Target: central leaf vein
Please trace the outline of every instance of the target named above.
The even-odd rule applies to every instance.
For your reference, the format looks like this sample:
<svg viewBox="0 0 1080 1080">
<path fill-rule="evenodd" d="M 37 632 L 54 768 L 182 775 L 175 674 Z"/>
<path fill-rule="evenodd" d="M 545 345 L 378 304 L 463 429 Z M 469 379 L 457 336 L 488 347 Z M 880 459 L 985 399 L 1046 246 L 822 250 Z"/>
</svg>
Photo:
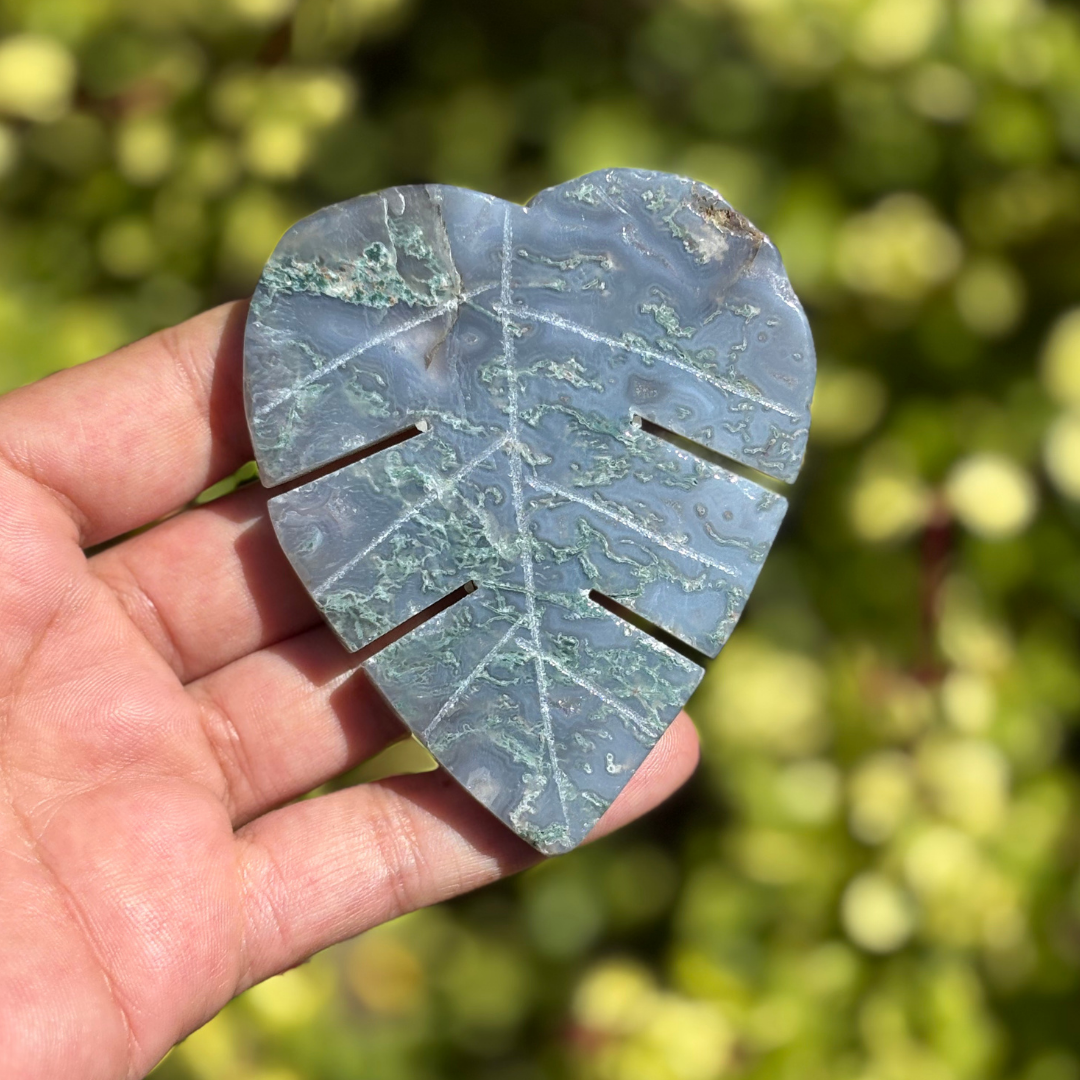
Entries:
<svg viewBox="0 0 1080 1080">
<path fill-rule="evenodd" d="M 526 528 L 522 480 L 521 450 L 518 426 L 518 399 L 514 339 L 510 320 L 511 298 L 511 269 L 513 253 L 512 221 L 509 206 L 504 216 L 499 315 L 502 331 L 502 348 L 507 377 L 509 422 L 511 478 L 515 515 L 525 581 L 526 616 L 536 656 L 534 660 L 544 739 L 551 765 L 565 824 L 569 828 L 570 822 L 567 806 L 569 782 L 558 760 L 551 715 L 546 673 L 541 656 L 539 617 L 537 613 L 532 548 Z"/>
</svg>

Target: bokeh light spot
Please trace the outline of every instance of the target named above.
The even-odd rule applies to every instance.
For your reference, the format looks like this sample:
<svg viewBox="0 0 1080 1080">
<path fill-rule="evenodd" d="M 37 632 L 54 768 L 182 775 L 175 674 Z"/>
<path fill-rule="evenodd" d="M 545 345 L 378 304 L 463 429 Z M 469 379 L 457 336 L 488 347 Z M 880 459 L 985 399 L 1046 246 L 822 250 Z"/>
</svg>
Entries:
<svg viewBox="0 0 1080 1080">
<path fill-rule="evenodd" d="M 1038 504 L 1036 488 L 1029 474 L 1012 459 L 998 453 L 984 452 L 972 455 L 955 464 L 946 481 L 945 490 L 949 506 L 964 526 L 980 536 L 992 539 L 1000 539 L 1013 536 L 1024 530 L 1034 518 Z"/>
</svg>

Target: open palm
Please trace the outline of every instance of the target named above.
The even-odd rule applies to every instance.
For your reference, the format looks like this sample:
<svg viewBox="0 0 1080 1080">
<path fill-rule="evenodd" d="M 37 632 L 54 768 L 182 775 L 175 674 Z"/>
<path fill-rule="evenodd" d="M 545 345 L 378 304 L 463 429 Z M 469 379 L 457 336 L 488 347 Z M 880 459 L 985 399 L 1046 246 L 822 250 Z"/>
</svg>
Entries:
<svg viewBox="0 0 1080 1080">
<path fill-rule="evenodd" d="M 177 516 L 88 558 L 85 549 L 167 515 L 251 458 L 240 392 L 244 305 L 227 305 L 176 328 L 0 399 L 0 1060 L 8 1080 L 141 1076 L 179 1039 L 209 1018 L 237 993 L 332 943 L 407 911 L 491 881 L 539 858 L 440 771 L 367 785 L 283 806 L 406 733 L 320 619 L 280 552 L 265 514 L 266 493 L 253 487 Z M 596 829 L 606 832 L 659 802 L 686 779 L 698 759 L 694 729 L 683 713 Z"/>
</svg>

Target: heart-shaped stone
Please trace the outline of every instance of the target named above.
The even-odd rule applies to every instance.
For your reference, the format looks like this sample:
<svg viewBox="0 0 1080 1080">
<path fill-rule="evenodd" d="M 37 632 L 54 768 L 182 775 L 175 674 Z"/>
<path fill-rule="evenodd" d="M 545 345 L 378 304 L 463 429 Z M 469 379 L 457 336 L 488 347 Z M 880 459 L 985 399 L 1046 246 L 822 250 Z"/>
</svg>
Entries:
<svg viewBox="0 0 1080 1080">
<path fill-rule="evenodd" d="M 358 651 L 459 589 L 459 600 L 363 661 L 378 688 L 442 765 L 496 815 L 542 852 L 561 852 L 580 842 L 633 774 L 701 679 L 702 667 L 666 643 L 669 635 L 714 657 L 737 621 L 787 508 L 782 496 L 718 464 L 718 455 L 789 482 L 801 467 L 816 365 L 809 327 L 772 244 L 713 190 L 663 173 L 611 169 L 544 191 L 525 208 L 468 190 L 436 185 L 391 189 L 323 209 L 288 230 L 266 267 L 250 307 L 245 346 L 246 405 L 262 482 L 272 487 L 322 469 L 324 474 L 271 499 L 269 511 L 282 546 L 317 605 L 347 648 Z M 324 467 L 388 439 L 392 444 L 326 473 Z M 658 635 L 631 622 L 631 612 L 662 629 Z"/>
</svg>

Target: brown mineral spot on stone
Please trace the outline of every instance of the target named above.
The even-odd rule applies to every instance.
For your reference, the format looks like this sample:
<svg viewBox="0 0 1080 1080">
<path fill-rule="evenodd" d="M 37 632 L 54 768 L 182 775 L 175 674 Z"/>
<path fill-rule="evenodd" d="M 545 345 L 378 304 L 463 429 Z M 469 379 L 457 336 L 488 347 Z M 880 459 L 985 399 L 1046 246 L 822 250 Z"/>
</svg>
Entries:
<svg viewBox="0 0 1080 1080">
<path fill-rule="evenodd" d="M 720 203 L 704 192 L 698 191 L 691 196 L 690 209 L 705 221 L 715 227 L 742 235 L 751 240 L 756 250 L 763 243 L 764 236 L 749 220 L 735 210 Z"/>
</svg>

